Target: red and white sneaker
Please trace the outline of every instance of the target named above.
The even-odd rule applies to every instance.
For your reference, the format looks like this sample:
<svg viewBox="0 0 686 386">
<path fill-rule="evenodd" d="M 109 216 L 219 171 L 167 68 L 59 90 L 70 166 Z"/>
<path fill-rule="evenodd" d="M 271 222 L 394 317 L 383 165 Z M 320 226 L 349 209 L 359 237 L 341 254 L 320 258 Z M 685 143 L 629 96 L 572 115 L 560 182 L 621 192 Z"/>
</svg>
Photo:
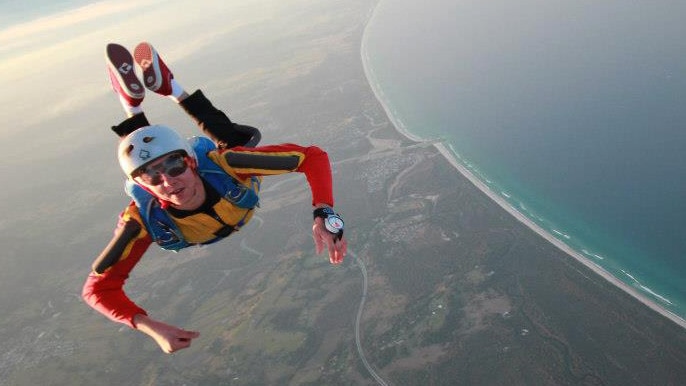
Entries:
<svg viewBox="0 0 686 386">
<path fill-rule="evenodd" d="M 145 89 L 138 78 L 134 69 L 132 56 L 126 48 L 120 45 L 113 43 L 107 44 L 106 53 L 107 67 L 112 87 L 117 94 L 126 101 L 131 107 L 139 106 L 143 100 L 145 95 Z"/>
<path fill-rule="evenodd" d="M 172 88 L 171 79 L 173 79 L 173 75 L 151 44 L 143 42 L 137 45 L 134 50 L 134 55 L 135 61 L 141 68 L 143 75 L 143 82 L 148 89 L 161 95 L 167 96 L 172 94 Z"/>
</svg>

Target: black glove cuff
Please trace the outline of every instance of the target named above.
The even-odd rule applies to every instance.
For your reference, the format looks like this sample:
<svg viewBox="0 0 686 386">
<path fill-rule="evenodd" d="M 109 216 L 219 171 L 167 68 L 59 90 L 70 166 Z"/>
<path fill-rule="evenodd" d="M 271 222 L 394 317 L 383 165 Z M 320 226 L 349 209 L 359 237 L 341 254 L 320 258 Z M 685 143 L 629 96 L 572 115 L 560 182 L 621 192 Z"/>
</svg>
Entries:
<svg viewBox="0 0 686 386">
<path fill-rule="evenodd" d="M 325 219 L 330 215 L 336 214 L 335 213 L 332 208 L 328 207 L 320 207 L 322 208 L 318 208 L 313 211 L 313 218 L 315 218 L 319 217 Z"/>
</svg>

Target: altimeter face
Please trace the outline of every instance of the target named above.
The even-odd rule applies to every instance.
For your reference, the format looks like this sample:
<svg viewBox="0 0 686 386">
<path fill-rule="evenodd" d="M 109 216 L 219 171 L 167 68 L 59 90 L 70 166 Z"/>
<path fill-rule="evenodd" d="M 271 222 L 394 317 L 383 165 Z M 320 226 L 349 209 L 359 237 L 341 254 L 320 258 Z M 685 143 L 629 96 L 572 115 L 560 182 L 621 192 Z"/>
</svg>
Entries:
<svg viewBox="0 0 686 386">
<path fill-rule="evenodd" d="M 343 220 L 338 216 L 334 215 L 331 215 L 326 218 L 324 222 L 326 227 L 329 232 L 336 234 L 343 230 L 344 226 Z"/>
</svg>

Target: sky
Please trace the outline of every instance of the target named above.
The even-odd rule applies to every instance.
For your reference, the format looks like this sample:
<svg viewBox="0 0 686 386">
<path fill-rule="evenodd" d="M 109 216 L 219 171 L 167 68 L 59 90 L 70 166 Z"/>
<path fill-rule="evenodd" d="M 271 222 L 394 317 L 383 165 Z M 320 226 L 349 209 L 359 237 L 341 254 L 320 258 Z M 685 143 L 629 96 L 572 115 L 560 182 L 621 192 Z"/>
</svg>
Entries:
<svg viewBox="0 0 686 386">
<path fill-rule="evenodd" d="M 207 86 L 216 77 L 228 83 L 239 71 L 229 63 L 200 71 L 186 70 L 196 61 L 201 61 L 208 47 L 217 47 L 217 43 L 228 34 L 248 33 L 250 26 L 274 15 L 280 3 L 272 1 L 200 1 L 189 10 L 185 1 L 134 0 L 96 2 L 79 8 L 48 15 L 40 15 L 0 29 L 0 82 L 4 92 L 0 93 L 0 121 L 4 122 L 0 129 L 0 150 L 4 156 L 0 167 L 3 177 L 16 181 L 3 191 L 2 209 L 18 208 L 17 203 L 9 201 L 47 181 L 66 177 L 75 164 L 93 166 L 93 161 L 112 177 L 120 177 L 114 156 L 115 142 L 109 127 L 123 118 L 119 104 L 110 87 L 105 68 L 104 51 L 107 43 L 115 41 L 132 49 L 140 41 L 147 40 L 157 47 L 167 62 L 177 64 L 173 69 L 180 81 L 190 89 Z M 144 106 L 154 114 L 170 114 L 175 107 L 149 94 Z M 86 152 L 87 159 L 73 157 L 79 151 Z M 221 48 L 232 50 L 229 43 Z M 81 170 L 71 170 L 75 176 Z M 89 159 L 97 153 L 98 159 Z M 6 1 L 0 7 L 8 6 Z"/>
<path fill-rule="evenodd" d="M 85 277 L 92 262 L 109 239 L 118 215 L 128 201 L 123 192 L 123 176 L 116 159 L 116 138 L 109 128 L 125 118 L 107 77 L 104 56 L 107 43 L 116 42 L 132 50 L 139 41 L 150 41 L 171 65 L 176 79 L 190 91 L 200 88 L 218 104 L 224 106 L 227 99 L 239 92 L 251 92 L 253 75 L 282 74 L 285 67 L 297 68 L 289 59 L 288 47 L 279 47 L 278 37 L 300 32 L 297 27 L 286 29 L 275 16 L 284 11 L 281 7 L 297 5 L 297 0 L 283 4 L 275 0 L 227 1 L 202 1 L 189 8 L 186 1 L 122 0 L 97 2 L 57 12 L 51 7 L 34 7 L 38 10 L 49 9 L 50 14 L 31 14 L 17 8 L 14 2 L 0 2 L 4 22 L 0 28 L 0 117 L 0 155 L 0 175 L 5 183 L 0 191 L 0 244 L 4 246 L 0 259 L 0 309 L 9 310 L 23 295 L 56 285 L 77 293 L 81 288 L 74 288 L 73 277 Z M 151 122 L 168 123 L 187 136 L 197 134 L 197 129 L 181 110 L 167 99 L 148 92 L 143 106 Z M 54 284 L 62 272 L 68 272 L 73 278 Z M 240 114 L 240 102 L 231 106 L 230 112 Z M 262 48 L 249 56 L 251 45 L 258 45 Z M 45 268 L 58 267 L 58 273 Z"/>
<path fill-rule="evenodd" d="M 148 40 L 164 48 L 165 59 L 176 61 L 195 54 L 219 36 L 241 27 L 240 17 L 250 18 L 249 8 L 232 7 L 233 21 L 219 26 L 210 16 L 217 13 L 213 8 L 225 8 L 229 2 L 201 2 L 189 13 L 182 10 L 182 2 L 164 2 L 148 1 L 110 1 L 94 3 L 74 10 L 65 11 L 54 15 L 42 16 L 0 30 L 0 83 L 13 92 L 1 93 L 0 100 L 5 107 L 0 116 L 4 122 L 17 121 L 17 117 L 21 117 L 20 122 L 10 125 L 4 125 L 0 132 L 0 137 L 7 146 L 2 151 L 20 150 L 5 141 L 28 127 L 45 124 L 54 124 L 54 119 L 85 110 L 102 113 L 99 106 L 93 106 L 110 91 L 104 73 L 104 46 L 112 40 L 131 47 L 141 40 Z M 200 31 L 198 26 L 208 26 Z"/>
</svg>

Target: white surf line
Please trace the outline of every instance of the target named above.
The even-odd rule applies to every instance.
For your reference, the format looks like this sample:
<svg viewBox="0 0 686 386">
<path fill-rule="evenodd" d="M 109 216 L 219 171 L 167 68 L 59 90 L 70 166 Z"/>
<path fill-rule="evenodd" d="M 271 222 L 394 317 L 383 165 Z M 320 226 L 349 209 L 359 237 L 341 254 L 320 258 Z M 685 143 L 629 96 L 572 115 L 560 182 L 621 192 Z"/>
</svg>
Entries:
<svg viewBox="0 0 686 386">
<path fill-rule="evenodd" d="M 363 261 L 353 252 L 349 248 L 348 254 L 353 257 L 360 268 L 363 278 L 363 291 L 356 318 L 355 327 L 355 340 L 358 354 L 363 364 L 367 370 L 377 382 L 378 384 L 386 386 L 388 385 L 384 379 L 379 375 L 374 370 L 367 360 L 363 351 L 360 336 L 360 326 L 362 314 L 366 300 L 368 286 L 367 271 Z"/>
</svg>

